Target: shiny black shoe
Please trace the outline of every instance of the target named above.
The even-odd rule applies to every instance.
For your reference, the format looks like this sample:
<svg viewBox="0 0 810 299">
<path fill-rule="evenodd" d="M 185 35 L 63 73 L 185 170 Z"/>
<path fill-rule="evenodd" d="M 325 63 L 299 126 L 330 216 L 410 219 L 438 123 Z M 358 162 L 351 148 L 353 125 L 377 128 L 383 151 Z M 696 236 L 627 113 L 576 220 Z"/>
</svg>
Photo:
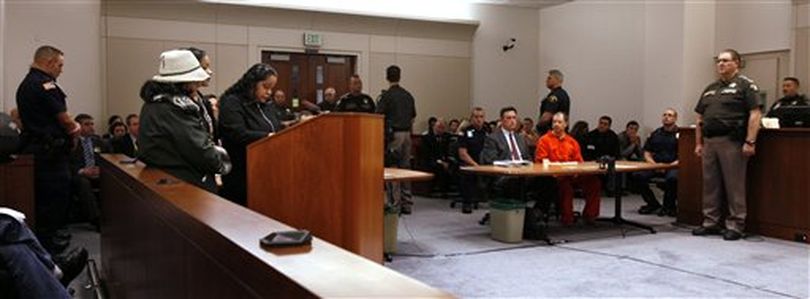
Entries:
<svg viewBox="0 0 810 299">
<path fill-rule="evenodd" d="M 675 210 L 673 209 L 664 207 L 659 210 L 657 214 L 658 216 L 663 217 L 667 216 L 670 217 L 674 217 L 677 215 Z"/>
<path fill-rule="evenodd" d="M 640 207 L 638 211 L 639 214 L 644 215 L 654 214 L 660 210 L 660 206 L 657 206 L 645 205 L 641 207 Z"/>
<path fill-rule="evenodd" d="M 61 255 L 55 256 L 53 259 L 54 263 L 59 266 L 63 273 L 63 275 L 60 281 L 64 286 L 68 286 L 72 280 L 76 278 L 84 269 L 87 263 L 88 257 L 88 253 L 86 249 L 82 248 L 74 248 L 69 251 Z"/>
<path fill-rule="evenodd" d="M 733 230 L 728 230 L 727 229 L 723 235 L 723 240 L 730 241 L 735 241 L 740 239 L 744 236 L 741 233 Z"/>
<path fill-rule="evenodd" d="M 411 205 L 402 205 L 400 209 L 400 214 L 403 215 L 411 215 L 412 211 Z"/>
<path fill-rule="evenodd" d="M 700 227 L 693 230 L 692 231 L 692 235 L 698 236 L 715 235 L 721 235 L 722 233 L 722 229 L 718 227 Z"/>
</svg>

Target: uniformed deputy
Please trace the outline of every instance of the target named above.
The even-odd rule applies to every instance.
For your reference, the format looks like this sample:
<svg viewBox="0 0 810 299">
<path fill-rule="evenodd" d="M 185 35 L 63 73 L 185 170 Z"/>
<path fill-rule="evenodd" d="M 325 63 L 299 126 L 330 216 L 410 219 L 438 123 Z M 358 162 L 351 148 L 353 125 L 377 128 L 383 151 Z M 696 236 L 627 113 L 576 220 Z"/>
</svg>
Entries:
<svg viewBox="0 0 810 299">
<path fill-rule="evenodd" d="M 373 99 L 368 95 L 362 92 L 362 81 L 357 74 L 351 76 L 349 83 L 349 92 L 341 97 L 337 102 L 335 110 L 337 112 L 355 112 L 374 113 L 376 109 Z"/>
<path fill-rule="evenodd" d="M 745 228 L 746 208 L 746 172 L 748 159 L 755 154 L 756 139 L 760 126 L 763 102 L 759 94 L 758 88 L 751 79 L 739 74 L 740 56 L 734 49 L 728 49 L 721 52 L 715 60 L 720 79 L 712 83 L 704 90 L 696 107 L 698 128 L 696 132 L 696 142 L 695 153 L 702 157 L 703 169 L 703 222 L 701 227 L 692 231 L 693 235 L 723 234 L 724 240 L 737 240 L 741 238 Z M 725 217 L 725 233 L 721 221 Z M 725 201 L 728 207 L 722 206 Z M 726 201 L 722 200 L 725 193 Z M 728 214 L 723 217 L 726 210 Z"/>
<path fill-rule="evenodd" d="M 673 217 L 677 215 L 677 189 L 678 169 L 669 169 L 658 171 L 647 171 L 635 172 L 631 174 L 631 182 L 642 197 L 646 204 L 638 210 L 640 214 L 651 214 L 657 212 L 659 216 L 669 216 Z M 677 164 L 678 160 L 678 133 L 679 129 L 676 124 L 677 118 L 677 112 L 672 108 L 667 108 L 662 115 L 662 126 L 657 129 L 648 137 L 643 149 L 643 154 L 644 160 L 648 163 L 666 163 Z M 663 207 L 657 200 L 649 185 L 650 181 L 654 177 L 661 177 L 665 178 L 664 191 Z"/>
<path fill-rule="evenodd" d="M 470 126 L 464 129 L 459 139 L 459 144 L 458 153 L 462 166 L 478 166 L 480 161 L 480 155 L 485 143 L 486 137 L 489 133 L 486 126 L 484 125 L 485 119 L 485 112 L 483 108 L 479 107 L 474 107 L 470 116 Z M 480 181 L 477 176 L 462 173 L 460 178 L 461 180 L 461 194 L 463 199 L 462 212 L 466 214 L 472 212 L 472 206 L 474 199 L 477 190 L 482 190 L 478 187 Z"/>
<path fill-rule="evenodd" d="M 544 135 L 547 131 L 551 129 L 552 117 L 556 112 L 562 112 L 567 115 L 569 115 L 570 109 L 570 99 L 567 92 L 562 88 L 562 84 L 564 77 L 560 70 L 553 69 L 548 72 L 546 80 L 546 86 L 550 91 L 548 95 L 542 100 L 540 107 L 540 117 L 536 126 L 538 136 Z"/>
<path fill-rule="evenodd" d="M 338 98 L 337 99 L 336 90 L 332 87 L 327 87 L 324 91 L 324 98 L 322 102 L 318 104 L 319 112 L 323 112 L 332 111 L 335 109 Z"/>
<path fill-rule="evenodd" d="M 390 85 L 389 89 L 381 94 L 376 109 L 376 113 L 385 115 L 386 136 L 390 132 L 390 140 L 386 147 L 386 151 L 393 153 L 395 164 L 390 166 L 402 168 L 410 168 L 411 146 L 411 135 L 412 127 L 416 114 L 414 98 L 408 91 L 400 86 L 399 83 L 401 76 L 401 69 L 395 65 L 391 65 L 386 70 L 386 79 Z M 403 182 L 401 188 L 402 206 L 400 211 L 404 214 L 410 214 L 412 202 L 411 203 L 410 182 Z"/>
<path fill-rule="evenodd" d="M 280 89 L 273 92 L 272 103 L 270 106 L 271 110 L 275 112 L 276 116 L 282 123 L 284 127 L 288 126 L 294 123 L 296 119 L 295 114 L 289 106 L 289 104 L 286 98 L 286 94 Z"/>
<path fill-rule="evenodd" d="M 775 117 L 775 111 L 781 107 L 798 106 L 805 106 L 809 105 L 808 100 L 806 96 L 798 93 L 798 89 L 800 84 L 798 79 L 793 77 L 787 77 L 783 79 L 782 89 L 784 96 L 774 103 L 770 108 L 767 117 Z"/>
<path fill-rule="evenodd" d="M 72 120 L 67 112 L 66 95 L 57 84 L 56 80 L 62 72 L 64 61 L 63 51 L 51 46 L 41 46 L 35 51 L 33 63 L 27 75 L 17 88 L 16 99 L 23 128 L 21 133 L 22 151 L 34 155 L 35 212 L 37 220 L 37 235 L 43 246 L 53 254 L 60 252 L 69 245 L 69 239 L 59 235 L 56 231 L 65 225 L 69 199 L 70 172 L 69 167 L 69 153 L 80 130 L 80 126 Z"/>
<path fill-rule="evenodd" d="M 198 90 L 209 76 L 189 50 L 171 50 L 162 53 L 160 57 L 159 74 L 143 85 L 140 95 L 144 103 L 141 110 L 139 148 L 139 157 L 147 166 L 159 168 L 187 182 L 213 192 L 216 188 L 213 173 L 227 173 L 229 166 L 222 161 L 228 158 L 223 151 L 216 148 L 200 114 L 200 108 L 192 97 L 200 96 Z"/>
</svg>

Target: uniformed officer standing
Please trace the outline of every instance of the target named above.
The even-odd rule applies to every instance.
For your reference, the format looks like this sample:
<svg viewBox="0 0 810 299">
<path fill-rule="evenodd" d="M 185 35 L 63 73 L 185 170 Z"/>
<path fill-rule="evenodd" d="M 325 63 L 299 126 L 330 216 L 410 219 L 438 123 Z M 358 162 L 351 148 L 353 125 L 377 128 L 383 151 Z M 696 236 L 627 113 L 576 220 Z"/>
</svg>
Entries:
<svg viewBox="0 0 810 299">
<path fill-rule="evenodd" d="M 794 77 L 787 77 L 783 79 L 782 89 L 784 96 L 781 98 L 771 106 L 767 116 L 774 117 L 775 111 L 781 107 L 798 106 L 806 106 L 809 104 L 806 96 L 798 93 L 798 89 L 800 84 L 798 79 Z"/>
<path fill-rule="evenodd" d="M 696 107 L 697 117 L 696 143 L 695 152 L 703 160 L 703 222 L 701 227 L 692 231 L 693 235 L 723 234 L 724 240 L 737 240 L 741 238 L 745 228 L 746 208 L 746 172 L 748 159 L 755 154 L 756 140 L 760 125 L 763 102 L 758 92 L 758 88 L 751 79 L 739 74 L 740 56 L 734 49 L 726 49 L 716 57 L 716 67 L 721 79 L 712 83 L 704 90 Z M 725 233 L 721 221 L 725 217 Z M 725 201 L 728 207 L 722 206 Z M 728 214 L 723 217 L 726 210 Z"/>
<path fill-rule="evenodd" d="M 540 117 L 536 126 L 538 136 L 542 136 L 551 129 L 552 117 L 556 112 L 562 112 L 567 115 L 570 115 L 570 100 L 567 92 L 562 88 L 562 84 L 564 77 L 560 70 L 553 69 L 548 72 L 546 80 L 546 86 L 550 91 L 548 95 L 542 100 L 540 107 Z"/>
<path fill-rule="evenodd" d="M 470 120 L 471 125 L 463 130 L 459 140 L 459 146 L 458 153 L 462 166 L 478 166 L 480 161 L 480 155 L 485 143 L 486 137 L 489 133 L 484 125 L 485 119 L 485 112 L 483 108 L 479 107 L 474 107 L 471 113 Z M 474 194 L 479 193 L 475 191 L 484 189 L 478 188 L 480 180 L 474 175 L 461 173 L 461 194 L 463 199 L 462 212 L 466 214 L 472 213 L 472 206 Z"/>
<path fill-rule="evenodd" d="M 411 146 L 411 136 L 412 127 L 416 114 L 414 98 L 410 93 L 399 85 L 401 74 L 401 69 L 395 65 L 391 65 L 386 70 L 386 79 L 390 85 L 389 89 L 381 94 L 376 109 L 377 113 L 385 115 L 386 136 L 390 132 L 390 139 L 386 147 L 386 151 L 393 153 L 395 162 L 392 166 L 402 168 L 410 168 Z M 410 215 L 412 202 L 411 201 L 410 182 L 404 182 L 401 186 L 401 213 Z"/>
<path fill-rule="evenodd" d="M 362 92 L 362 81 L 359 76 L 360 75 L 355 74 L 351 76 L 349 83 L 349 93 L 345 94 L 338 100 L 334 111 L 339 112 L 355 112 L 374 113 L 376 108 L 373 99 L 368 95 Z"/>
<path fill-rule="evenodd" d="M 80 130 L 80 126 L 72 120 L 67 112 L 66 95 L 57 84 L 56 80 L 62 72 L 64 61 L 63 51 L 51 46 L 41 46 L 35 51 L 33 63 L 27 75 L 17 88 L 16 99 L 23 127 L 21 134 L 23 152 L 33 154 L 35 163 L 34 170 L 35 210 L 37 221 L 37 234 L 43 246 L 54 255 L 66 248 L 70 240 L 63 235 L 57 234 L 57 230 L 65 225 L 69 198 L 70 173 L 69 168 L 69 153 Z"/>
</svg>

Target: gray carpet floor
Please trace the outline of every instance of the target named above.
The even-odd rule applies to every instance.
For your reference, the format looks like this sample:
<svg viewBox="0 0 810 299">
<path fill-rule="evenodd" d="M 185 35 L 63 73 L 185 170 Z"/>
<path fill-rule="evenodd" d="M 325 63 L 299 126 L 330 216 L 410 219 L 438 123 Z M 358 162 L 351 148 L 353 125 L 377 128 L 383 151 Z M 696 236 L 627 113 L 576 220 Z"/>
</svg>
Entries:
<svg viewBox="0 0 810 299">
<path fill-rule="evenodd" d="M 639 196 L 631 195 L 624 199 L 623 217 L 655 226 L 657 234 L 630 227 L 620 228 L 608 223 L 600 223 L 595 227 L 562 227 L 550 222 L 549 236 L 560 243 L 552 246 L 536 241 L 524 241 L 515 245 L 491 240 L 489 227 L 479 225 L 478 221 L 487 210 L 485 205 L 471 214 L 463 214 L 457 209 L 450 209 L 448 200 L 416 197 L 413 214 L 400 217 L 397 254 L 386 266 L 433 286 L 463 298 L 534 297 L 781 297 L 807 298 L 810 294 L 810 247 L 804 244 L 756 236 L 734 242 L 723 241 L 721 237 L 693 237 L 688 227 L 673 225 L 675 218 L 639 215 L 634 211 L 642 204 Z M 604 198 L 601 209 L 603 216 L 613 216 L 613 199 Z M 581 210 L 582 200 L 575 200 L 575 210 Z"/>
</svg>

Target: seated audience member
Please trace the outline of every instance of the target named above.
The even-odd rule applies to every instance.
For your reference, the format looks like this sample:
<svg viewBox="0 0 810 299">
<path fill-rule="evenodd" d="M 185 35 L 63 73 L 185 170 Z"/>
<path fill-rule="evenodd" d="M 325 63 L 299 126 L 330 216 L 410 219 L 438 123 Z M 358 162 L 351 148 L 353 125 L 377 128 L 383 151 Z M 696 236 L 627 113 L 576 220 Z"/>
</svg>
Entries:
<svg viewBox="0 0 810 299">
<path fill-rule="evenodd" d="M 126 117 L 127 134 L 120 138 L 114 139 L 112 141 L 113 152 L 117 153 L 121 153 L 133 158 L 138 157 L 139 149 L 138 138 L 140 130 L 140 117 L 136 114 L 131 114 Z"/>
<path fill-rule="evenodd" d="M 74 119 L 80 126 L 80 132 L 77 146 L 73 149 L 70 160 L 71 170 L 71 183 L 73 196 L 78 204 L 78 210 L 83 219 L 91 223 L 98 229 L 99 227 L 99 201 L 93 189 L 99 188 L 100 184 L 99 176 L 100 170 L 97 163 L 100 159 L 99 154 L 109 152 L 108 146 L 105 141 L 95 134 L 94 121 L 90 115 L 84 114 L 80 114 Z"/>
<path fill-rule="evenodd" d="M 336 105 L 335 112 L 351 112 L 374 113 L 376 109 L 373 99 L 368 95 L 362 92 L 362 81 L 359 76 L 359 75 L 355 74 L 350 77 L 349 84 L 349 92 L 340 97 Z"/>
<path fill-rule="evenodd" d="M 463 131 L 459 139 L 458 155 L 460 160 L 460 164 L 464 166 L 479 166 L 480 158 L 488 132 L 485 126 L 485 111 L 480 107 L 474 107 L 471 113 L 470 120 L 470 125 Z M 484 182 L 477 177 L 478 176 L 462 173 L 461 178 L 460 189 L 463 201 L 462 206 L 462 212 L 466 214 L 472 213 L 472 206 L 474 195 L 483 193 L 476 191 L 483 189 L 478 182 Z"/>
<path fill-rule="evenodd" d="M 324 91 L 323 98 L 322 102 L 318 104 L 319 110 L 320 112 L 324 112 L 331 111 L 335 110 L 338 98 L 337 99 L 336 90 L 332 87 L 327 87 Z"/>
<path fill-rule="evenodd" d="M 564 225 L 570 225 L 574 223 L 573 206 L 574 186 L 582 188 L 585 195 L 586 204 L 582 214 L 586 224 L 592 224 L 599 215 L 601 182 L 597 176 L 591 175 L 579 175 L 575 176 L 562 176 L 556 177 L 558 184 L 558 193 L 561 211 L 561 220 Z M 557 113 L 552 116 L 552 129 L 538 140 L 535 158 L 535 163 L 542 163 L 543 159 L 548 159 L 552 162 L 567 162 L 574 161 L 583 162 L 578 142 L 571 136 L 566 133 L 567 121 L 565 114 Z"/>
<path fill-rule="evenodd" d="M 780 107 L 799 106 L 805 106 L 810 105 L 806 96 L 798 93 L 799 85 L 799 79 L 792 77 L 785 77 L 782 84 L 782 89 L 784 96 L 777 101 L 771 106 L 767 115 L 769 117 L 774 117 L 774 111 Z"/>
<path fill-rule="evenodd" d="M 667 170 L 637 172 L 632 175 L 632 181 L 635 185 L 635 189 L 641 194 L 646 204 L 639 209 L 639 214 L 650 214 L 658 212 L 658 216 L 676 216 L 677 206 L 677 189 L 678 169 L 669 169 Z M 670 163 L 677 164 L 678 160 L 678 128 L 676 124 L 677 118 L 677 113 L 673 108 L 669 108 L 664 111 L 662 118 L 662 126 L 654 131 L 647 140 L 644 146 L 644 157 L 646 162 L 651 163 Z M 650 179 L 656 177 L 665 177 L 663 208 L 661 206 L 649 186 Z"/>
<path fill-rule="evenodd" d="M 136 141 L 138 156 L 147 166 L 160 169 L 182 180 L 212 192 L 216 191 L 215 173 L 227 172 L 227 165 L 223 161 L 226 155 L 214 145 L 210 135 L 200 120 L 199 107 L 192 98 L 198 96 L 203 81 L 207 80 L 210 76 L 200 65 L 198 61 L 189 50 L 171 50 L 161 53 L 159 64 L 159 73 L 142 86 L 140 94 L 144 103 L 141 110 L 141 117 L 144 121 L 141 125 L 144 132 Z M 129 132 L 132 136 L 132 125 Z"/>
<path fill-rule="evenodd" d="M 450 152 L 451 135 L 446 132 L 446 126 L 444 120 L 438 119 L 434 125 L 432 132 L 422 138 L 422 153 L 423 163 L 429 171 L 435 175 L 434 181 L 440 192 L 447 192 L 449 188 L 451 175 L 454 166 Z"/>
<path fill-rule="evenodd" d="M 570 131 L 570 135 L 577 140 L 579 144 L 584 144 L 585 140 L 586 137 L 589 131 L 589 124 L 585 121 L 578 121 L 571 127 Z"/>
<path fill-rule="evenodd" d="M 127 133 L 127 129 L 126 125 L 122 122 L 117 122 L 113 124 L 112 124 L 110 128 L 111 136 L 110 142 L 112 142 L 116 139 L 125 137 Z"/>
<path fill-rule="evenodd" d="M 481 154 L 480 164 L 485 165 L 489 165 L 496 161 L 509 160 L 519 161 L 524 160 L 533 161 L 533 154 L 530 150 L 525 140 L 518 130 L 518 119 L 517 110 L 513 107 L 506 107 L 501 109 L 500 114 L 501 127 L 495 130 L 486 137 Z M 511 179 L 504 177 L 500 177 L 495 180 L 494 185 L 496 192 L 508 197 L 517 198 L 521 197 L 520 190 L 519 180 Z"/>
<path fill-rule="evenodd" d="M 643 160 L 643 154 L 640 136 L 638 135 L 639 123 L 633 120 L 627 123 L 625 131 L 621 132 L 618 136 L 620 147 L 621 160 L 639 161 Z"/>
<path fill-rule="evenodd" d="M 534 151 L 537 141 L 540 136 L 538 136 L 533 120 L 530 118 L 524 118 L 522 124 L 521 133 L 526 140 L 529 145 L 530 150 Z"/>
<path fill-rule="evenodd" d="M 283 127 L 289 126 L 295 123 L 296 117 L 290 106 L 289 101 L 287 101 L 286 94 L 280 89 L 273 92 L 271 107 L 275 114 L 277 119 L 282 123 Z"/>
<path fill-rule="evenodd" d="M 449 121 L 448 126 L 448 133 L 452 135 L 461 135 L 462 132 L 460 130 L 460 121 L 457 119 L 453 119 Z"/>
<path fill-rule="evenodd" d="M 609 156 L 615 158 L 619 158 L 619 142 L 617 134 L 611 129 L 612 119 L 608 116 L 601 116 L 597 128 L 591 131 L 586 135 L 583 156 L 586 161 L 593 161 L 603 156 Z"/>
<path fill-rule="evenodd" d="M 247 145 L 281 130 L 282 124 L 271 107 L 269 94 L 277 82 L 278 76 L 276 70 L 269 65 L 260 63 L 254 65 L 235 83 L 225 91 L 221 97 L 220 106 L 220 132 L 223 145 L 231 157 L 232 170 L 229 174 L 222 177 L 223 183 L 221 195 L 231 201 L 241 205 L 246 205 L 247 197 L 246 183 Z"/>
<path fill-rule="evenodd" d="M 432 133 L 433 128 L 437 120 L 438 119 L 434 116 L 432 116 L 428 118 L 427 130 L 426 130 L 420 134 L 423 135 L 427 135 L 431 133 Z"/>
<path fill-rule="evenodd" d="M 12 281 L 0 283 L 0 298 L 72 298 L 66 288 L 73 279 L 81 273 L 87 263 L 88 253 L 84 248 L 75 248 L 61 255 L 52 257 L 41 245 L 32 232 L 24 223 L 24 215 L 20 212 L 0 206 L 0 269 L 4 269 L 7 275 L 2 279 L 8 279 Z"/>
<path fill-rule="evenodd" d="M 113 125 L 116 123 L 122 123 L 125 121 L 118 115 L 113 115 L 108 118 L 107 125 L 107 132 L 101 136 L 104 139 L 111 139 L 113 136 Z"/>
</svg>

